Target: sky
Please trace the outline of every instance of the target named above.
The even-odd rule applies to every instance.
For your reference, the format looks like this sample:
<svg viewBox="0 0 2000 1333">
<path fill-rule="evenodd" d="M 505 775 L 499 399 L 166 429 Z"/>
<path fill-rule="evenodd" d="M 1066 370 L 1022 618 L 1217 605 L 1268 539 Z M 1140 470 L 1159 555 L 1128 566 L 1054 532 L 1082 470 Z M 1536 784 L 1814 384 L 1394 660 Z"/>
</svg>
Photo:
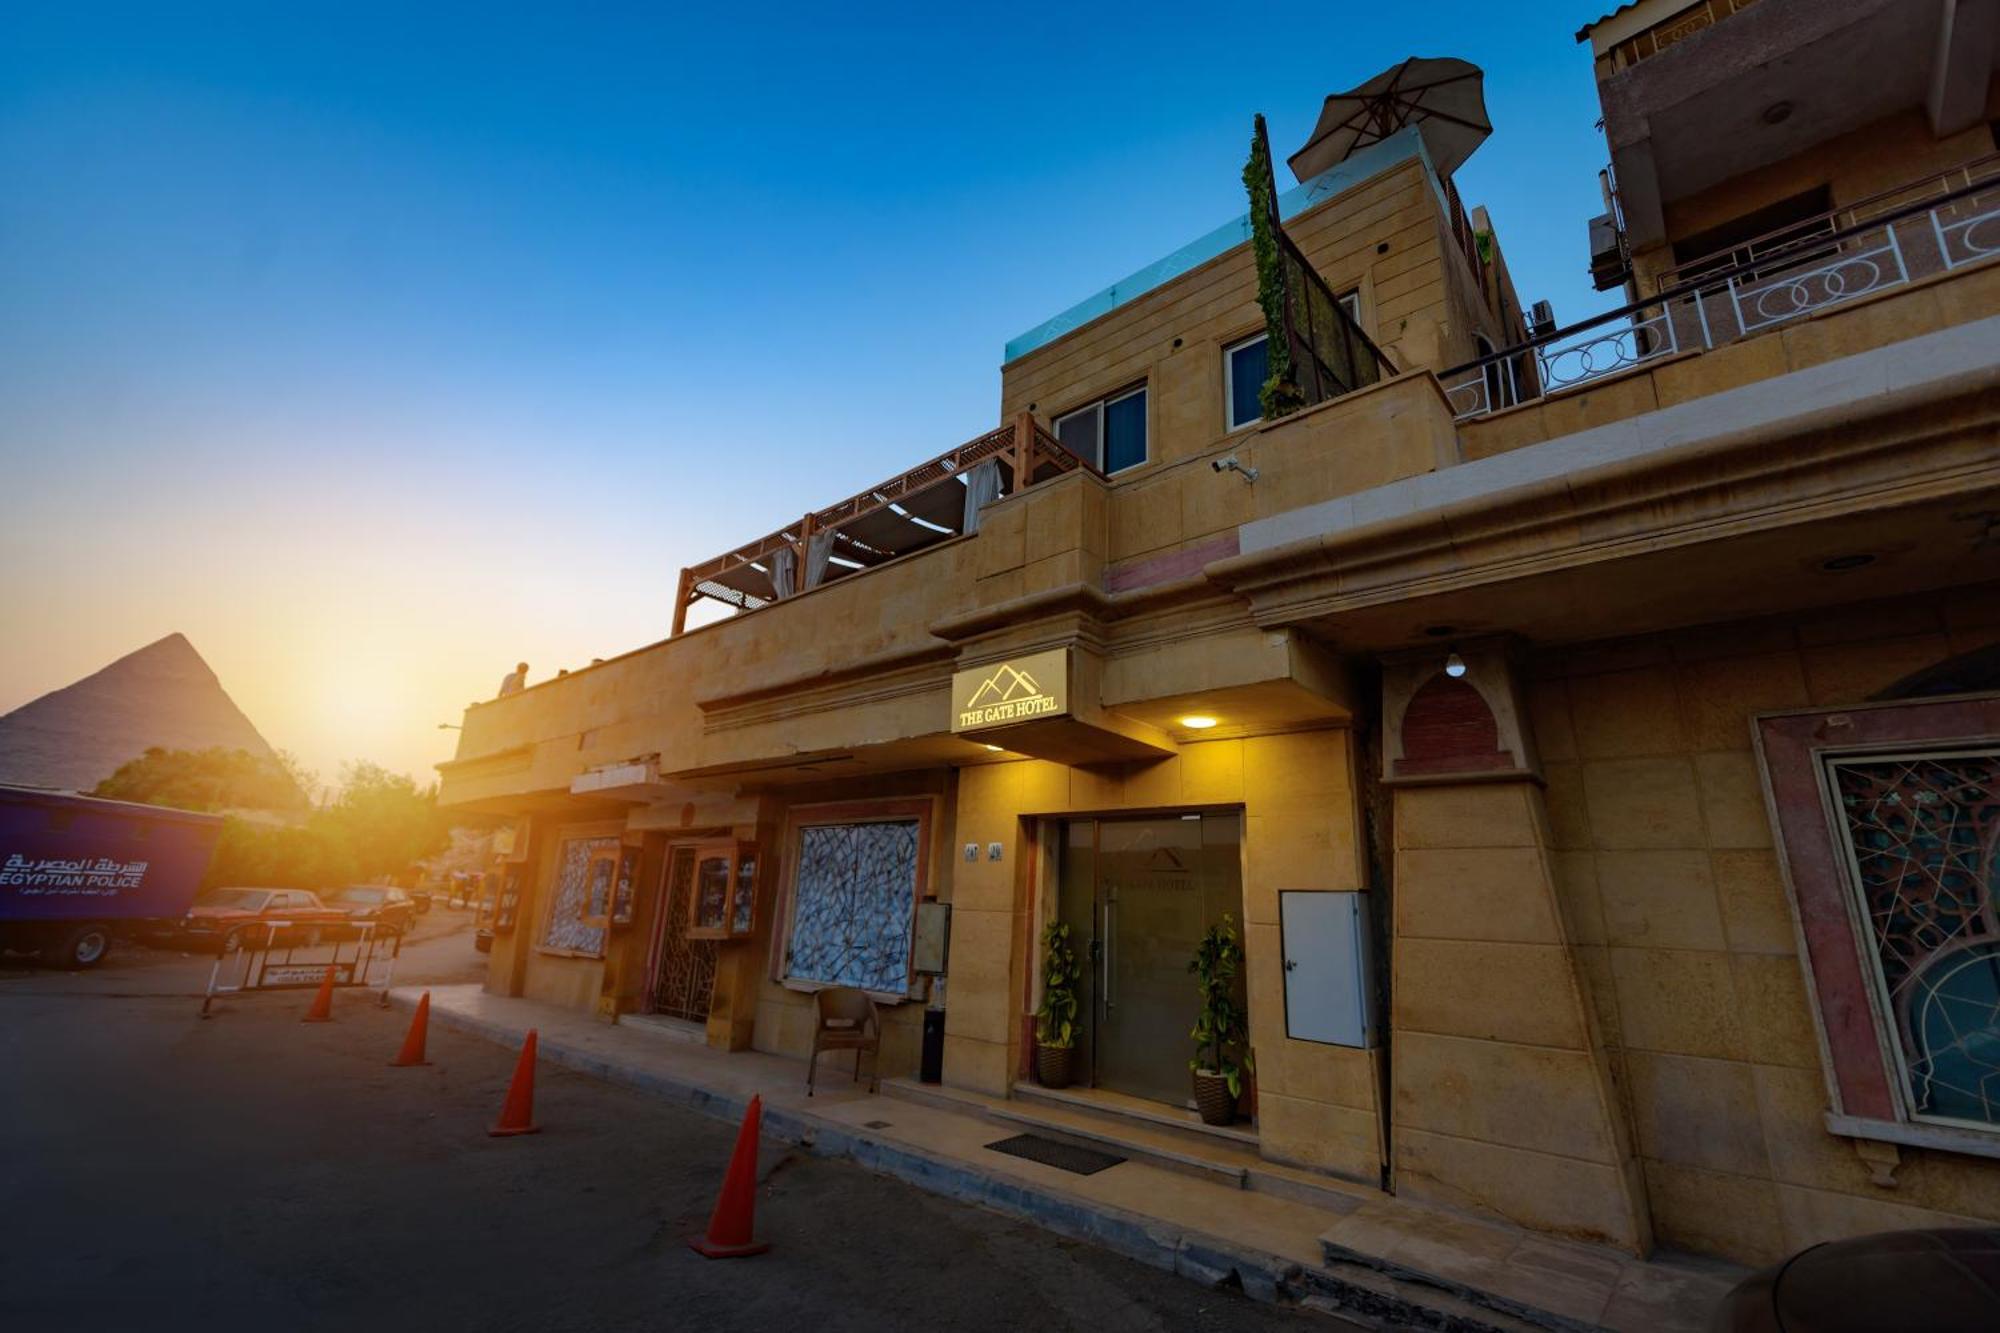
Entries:
<svg viewBox="0 0 2000 1333">
<path fill-rule="evenodd" d="M 1572 35 L 1610 2 L 1097 6 L 641 5 L 35 5 L 0 6 L 0 714 L 170 632 L 185 632 L 266 738 L 330 779 L 347 760 L 373 760 L 428 782 L 456 745 L 449 724 L 524 657 L 535 680 L 665 638 L 678 571 L 981 433 L 996 423 L 1004 341 L 1245 210 L 1239 176 L 1254 112 L 1266 113 L 1280 158 L 1304 143 L 1323 99 L 1410 55 L 1455 55 L 1482 65 L 1494 135 L 1457 174 L 1462 197 L 1488 206 L 1523 300 L 1549 299 L 1565 324 L 1616 303 L 1589 290 L 1585 231 L 1604 158 L 1589 53 Z"/>
</svg>

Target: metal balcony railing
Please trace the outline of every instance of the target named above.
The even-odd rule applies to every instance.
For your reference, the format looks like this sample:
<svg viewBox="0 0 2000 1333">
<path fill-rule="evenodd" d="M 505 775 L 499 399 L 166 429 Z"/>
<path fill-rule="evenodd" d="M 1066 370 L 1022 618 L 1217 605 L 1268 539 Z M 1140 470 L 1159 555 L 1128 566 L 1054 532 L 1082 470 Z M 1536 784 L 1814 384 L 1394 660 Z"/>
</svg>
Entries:
<svg viewBox="0 0 2000 1333">
<path fill-rule="evenodd" d="M 2000 174 L 1990 174 L 1915 202 L 1895 204 L 1891 196 L 1920 188 L 1924 181 L 1830 214 L 1825 231 L 1794 223 L 1779 233 L 1678 268 L 1685 279 L 1665 286 L 1656 295 L 1445 370 L 1440 377 L 1457 420 L 1468 420 L 1546 397 L 1665 357 L 1703 352 L 1766 332 L 1830 307 L 1986 262 L 2000 254 Z M 1960 170 L 1976 177 L 1978 162 Z"/>
</svg>

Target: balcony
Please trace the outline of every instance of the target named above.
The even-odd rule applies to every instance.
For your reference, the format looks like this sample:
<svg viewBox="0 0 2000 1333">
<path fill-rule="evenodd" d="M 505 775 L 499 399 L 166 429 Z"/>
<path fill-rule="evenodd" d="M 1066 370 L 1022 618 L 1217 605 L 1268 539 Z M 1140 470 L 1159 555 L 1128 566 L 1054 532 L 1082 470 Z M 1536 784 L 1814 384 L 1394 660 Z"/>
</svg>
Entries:
<svg viewBox="0 0 2000 1333">
<path fill-rule="evenodd" d="M 1982 123 L 1997 57 L 1989 8 L 1963 0 L 1919 6 L 1902 0 L 1760 0 L 1748 5 L 1706 2 L 1685 7 L 1641 42 L 1643 58 L 1624 63 L 1610 48 L 1649 9 L 1635 8 L 1586 29 L 1597 49 L 1604 126 L 1634 252 L 1667 240 L 1667 208 L 1729 180 L 1779 164 L 1884 119 L 1921 110 L 1932 138 L 1943 140 Z"/>
<path fill-rule="evenodd" d="M 1695 2 L 1651 25 L 1609 43 L 1603 57 L 1607 69 L 1613 71 L 1626 69 L 1642 60 L 1657 56 L 1679 42 L 1747 8 L 1755 0 L 1695 0 Z M 1579 40 L 1588 36 L 1596 24 L 1591 24 L 1578 34 Z"/>
<path fill-rule="evenodd" d="M 1594 384 L 1646 365 L 1696 355 L 1773 332 L 1849 303 L 1960 274 L 2000 256 L 2000 155 L 1992 155 L 1749 241 L 1669 270 L 1656 295 L 1446 370 L 1439 375 L 1457 420 L 1463 423 Z"/>
<path fill-rule="evenodd" d="M 684 633 L 689 609 L 707 599 L 746 613 L 878 567 L 978 530 L 980 508 L 998 499 L 1068 472 L 1096 470 L 1066 448 L 1028 414 L 837 503 L 805 514 L 800 521 L 681 571 L 672 634 Z"/>
</svg>

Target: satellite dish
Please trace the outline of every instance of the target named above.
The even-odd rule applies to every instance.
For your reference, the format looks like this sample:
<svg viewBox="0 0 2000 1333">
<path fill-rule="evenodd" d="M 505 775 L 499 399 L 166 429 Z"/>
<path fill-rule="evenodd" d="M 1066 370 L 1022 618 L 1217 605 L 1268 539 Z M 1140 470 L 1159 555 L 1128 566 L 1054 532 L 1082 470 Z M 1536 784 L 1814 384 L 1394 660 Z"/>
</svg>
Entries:
<svg viewBox="0 0 2000 1333">
<path fill-rule="evenodd" d="M 1449 177 L 1493 131 L 1483 100 L 1483 70 L 1459 58 L 1412 58 L 1380 73 L 1351 91 L 1327 96 L 1310 140 L 1287 161 L 1301 183 L 1341 162 L 1359 150 L 1413 125 L 1418 127 L 1432 164 L 1441 177 Z"/>
</svg>

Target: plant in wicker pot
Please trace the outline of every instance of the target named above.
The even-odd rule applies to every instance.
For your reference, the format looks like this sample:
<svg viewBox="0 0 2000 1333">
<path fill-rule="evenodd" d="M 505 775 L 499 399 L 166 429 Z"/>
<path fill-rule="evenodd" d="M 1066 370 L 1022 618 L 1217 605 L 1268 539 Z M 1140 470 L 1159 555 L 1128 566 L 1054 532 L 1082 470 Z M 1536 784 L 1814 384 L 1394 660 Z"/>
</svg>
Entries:
<svg viewBox="0 0 2000 1333">
<path fill-rule="evenodd" d="M 1227 914 L 1206 933 L 1187 969 L 1196 976 L 1202 1007 L 1190 1035 L 1197 1044 L 1196 1056 L 1189 1061 L 1197 1107 L 1204 1123 L 1219 1126 L 1231 1123 L 1252 1061 L 1243 1048 L 1246 1037 L 1246 1013 L 1236 994 L 1243 954 L 1233 918 Z"/>
<path fill-rule="evenodd" d="M 1036 1070 L 1039 1083 L 1050 1088 L 1066 1088 L 1073 1079 L 1079 1002 L 1076 989 L 1081 970 L 1071 942 L 1071 927 L 1066 923 L 1051 921 L 1041 935 L 1044 953 L 1042 999 L 1036 1015 Z"/>
</svg>

